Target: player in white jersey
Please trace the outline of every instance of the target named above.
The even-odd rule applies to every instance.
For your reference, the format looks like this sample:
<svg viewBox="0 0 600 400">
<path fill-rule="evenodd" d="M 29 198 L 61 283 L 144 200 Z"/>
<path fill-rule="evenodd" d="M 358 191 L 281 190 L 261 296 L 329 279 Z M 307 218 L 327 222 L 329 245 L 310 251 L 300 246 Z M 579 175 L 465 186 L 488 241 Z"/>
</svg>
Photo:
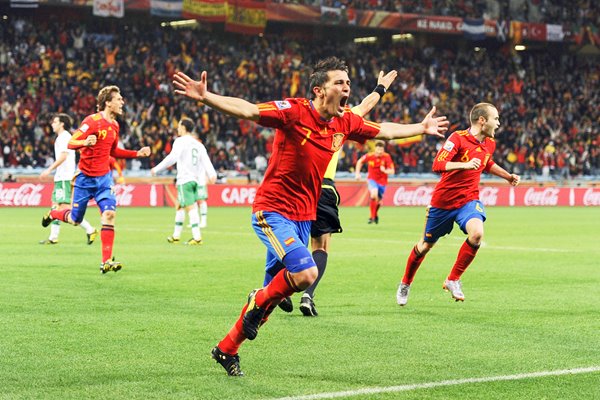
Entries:
<svg viewBox="0 0 600 400">
<path fill-rule="evenodd" d="M 59 209 L 69 208 L 71 201 L 71 181 L 75 175 L 76 164 L 75 155 L 75 151 L 68 149 L 68 143 L 71 138 L 69 131 L 72 125 L 72 120 L 70 116 L 63 113 L 59 113 L 54 116 L 51 123 L 52 130 L 57 136 L 54 143 L 55 157 L 55 162 L 40 174 L 41 179 L 49 176 L 52 171 L 56 170 L 54 177 L 54 188 L 52 196 L 52 208 Z M 54 220 L 51 224 L 50 234 L 48 239 L 38 242 L 41 244 L 57 244 L 60 230 L 60 221 Z M 79 225 L 86 231 L 88 245 L 92 244 L 97 236 L 98 231 L 92 227 L 88 221 L 84 219 Z"/>
<path fill-rule="evenodd" d="M 189 245 L 197 245 L 202 244 L 200 227 L 201 223 L 198 208 L 197 201 L 204 200 L 204 218 L 206 218 L 207 180 L 210 184 L 216 181 L 217 175 L 204 146 L 192 133 L 194 128 L 193 122 L 188 118 L 183 118 L 179 121 L 177 133 L 179 137 L 174 141 L 171 152 L 158 165 L 151 169 L 151 174 L 154 176 L 159 172 L 177 163 L 177 173 L 176 182 L 178 194 L 178 204 L 173 235 L 167 238 L 169 243 L 179 243 L 186 212 L 187 211 L 192 229 L 192 238 L 185 243 Z"/>
</svg>

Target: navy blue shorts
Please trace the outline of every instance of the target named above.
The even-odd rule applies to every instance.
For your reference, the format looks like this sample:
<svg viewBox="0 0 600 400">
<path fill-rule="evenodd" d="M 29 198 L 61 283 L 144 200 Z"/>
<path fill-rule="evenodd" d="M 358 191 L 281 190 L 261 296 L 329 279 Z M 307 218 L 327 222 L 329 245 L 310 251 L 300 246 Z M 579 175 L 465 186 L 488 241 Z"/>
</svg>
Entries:
<svg viewBox="0 0 600 400">
<path fill-rule="evenodd" d="M 259 211 L 252 215 L 252 226 L 259 238 L 267 248 L 266 264 L 265 268 L 267 272 L 272 270 L 276 265 L 278 261 L 283 262 L 284 257 L 292 251 L 298 248 L 306 249 L 306 259 L 301 259 L 294 263 L 286 262 L 286 268 L 293 273 L 300 272 L 316 265 L 307 249 L 311 225 L 311 221 L 292 221 L 275 212 Z M 280 269 L 281 265 L 276 267 Z"/>
<path fill-rule="evenodd" d="M 108 172 L 105 176 L 93 177 L 80 173 L 75 177 L 73 195 L 71 218 L 78 223 L 83 220 L 87 208 L 88 200 L 94 198 L 101 212 L 109 210 L 116 210 L 116 198 L 114 192 L 112 191 L 113 181 L 112 173 Z"/>
<path fill-rule="evenodd" d="M 452 232 L 454 221 L 458 224 L 461 230 L 466 234 L 466 224 L 470 219 L 475 218 L 485 221 L 486 217 L 484 206 L 480 201 L 476 200 L 468 203 L 460 208 L 452 210 L 448 210 L 432 207 L 428 207 L 427 211 L 424 237 L 424 241 L 430 243 L 435 243 L 441 237 Z"/>
<path fill-rule="evenodd" d="M 386 189 L 386 185 L 382 185 L 377 183 L 375 180 L 369 179 L 368 180 L 368 187 L 370 191 L 374 189 L 377 189 L 378 197 L 380 199 L 382 199 L 384 195 Z"/>
</svg>

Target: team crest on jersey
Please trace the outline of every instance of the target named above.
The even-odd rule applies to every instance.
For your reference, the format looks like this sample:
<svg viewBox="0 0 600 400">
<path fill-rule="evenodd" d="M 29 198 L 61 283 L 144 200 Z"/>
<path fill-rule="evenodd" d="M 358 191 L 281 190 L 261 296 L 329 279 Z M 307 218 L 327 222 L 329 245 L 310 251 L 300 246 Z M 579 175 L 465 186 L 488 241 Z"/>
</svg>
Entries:
<svg viewBox="0 0 600 400">
<path fill-rule="evenodd" d="M 288 109 L 291 108 L 291 104 L 287 101 L 275 101 L 275 103 L 276 107 L 280 110 Z"/>
<path fill-rule="evenodd" d="M 443 148 L 449 152 L 453 149 L 455 145 L 452 141 L 448 140 L 447 140 L 444 145 Z"/>
<path fill-rule="evenodd" d="M 341 147 L 343 142 L 344 134 L 342 133 L 334 133 L 332 139 L 333 137 L 332 145 L 332 149 L 334 152 L 339 150 Z"/>
<path fill-rule="evenodd" d="M 78 129 L 82 132 L 85 133 L 89 128 L 90 127 L 86 124 L 84 124 Z"/>
</svg>

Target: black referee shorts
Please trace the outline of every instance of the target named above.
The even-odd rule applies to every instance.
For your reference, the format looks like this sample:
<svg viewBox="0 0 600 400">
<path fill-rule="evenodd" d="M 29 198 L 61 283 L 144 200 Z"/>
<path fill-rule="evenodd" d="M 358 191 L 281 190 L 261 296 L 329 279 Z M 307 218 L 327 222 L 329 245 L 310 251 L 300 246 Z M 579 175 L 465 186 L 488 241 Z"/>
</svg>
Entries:
<svg viewBox="0 0 600 400">
<path fill-rule="evenodd" d="M 313 221 L 311 228 L 311 237 L 318 237 L 328 233 L 341 233 L 343 230 L 339 218 L 338 208 L 340 200 L 339 194 L 335 187 L 334 181 L 330 179 L 324 179 L 322 185 L 322 191 L 317 206 L 317 217 L 316 221 Z"/>
</svg>

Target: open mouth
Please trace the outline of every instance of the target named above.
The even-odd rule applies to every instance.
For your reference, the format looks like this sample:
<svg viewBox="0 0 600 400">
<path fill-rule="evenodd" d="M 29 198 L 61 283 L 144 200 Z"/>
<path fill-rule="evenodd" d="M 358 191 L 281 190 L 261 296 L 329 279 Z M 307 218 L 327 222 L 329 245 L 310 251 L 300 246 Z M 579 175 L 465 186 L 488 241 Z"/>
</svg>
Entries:
<svg viewBox="0 0 600 400">
<path fill-rule="evenodd" d="M 349 97 L 350 96 L 344 96 L 340 99 L 340 103 L 339 107 L 342 111 L 344 109 L 348 101 Z"/>
</svg>

